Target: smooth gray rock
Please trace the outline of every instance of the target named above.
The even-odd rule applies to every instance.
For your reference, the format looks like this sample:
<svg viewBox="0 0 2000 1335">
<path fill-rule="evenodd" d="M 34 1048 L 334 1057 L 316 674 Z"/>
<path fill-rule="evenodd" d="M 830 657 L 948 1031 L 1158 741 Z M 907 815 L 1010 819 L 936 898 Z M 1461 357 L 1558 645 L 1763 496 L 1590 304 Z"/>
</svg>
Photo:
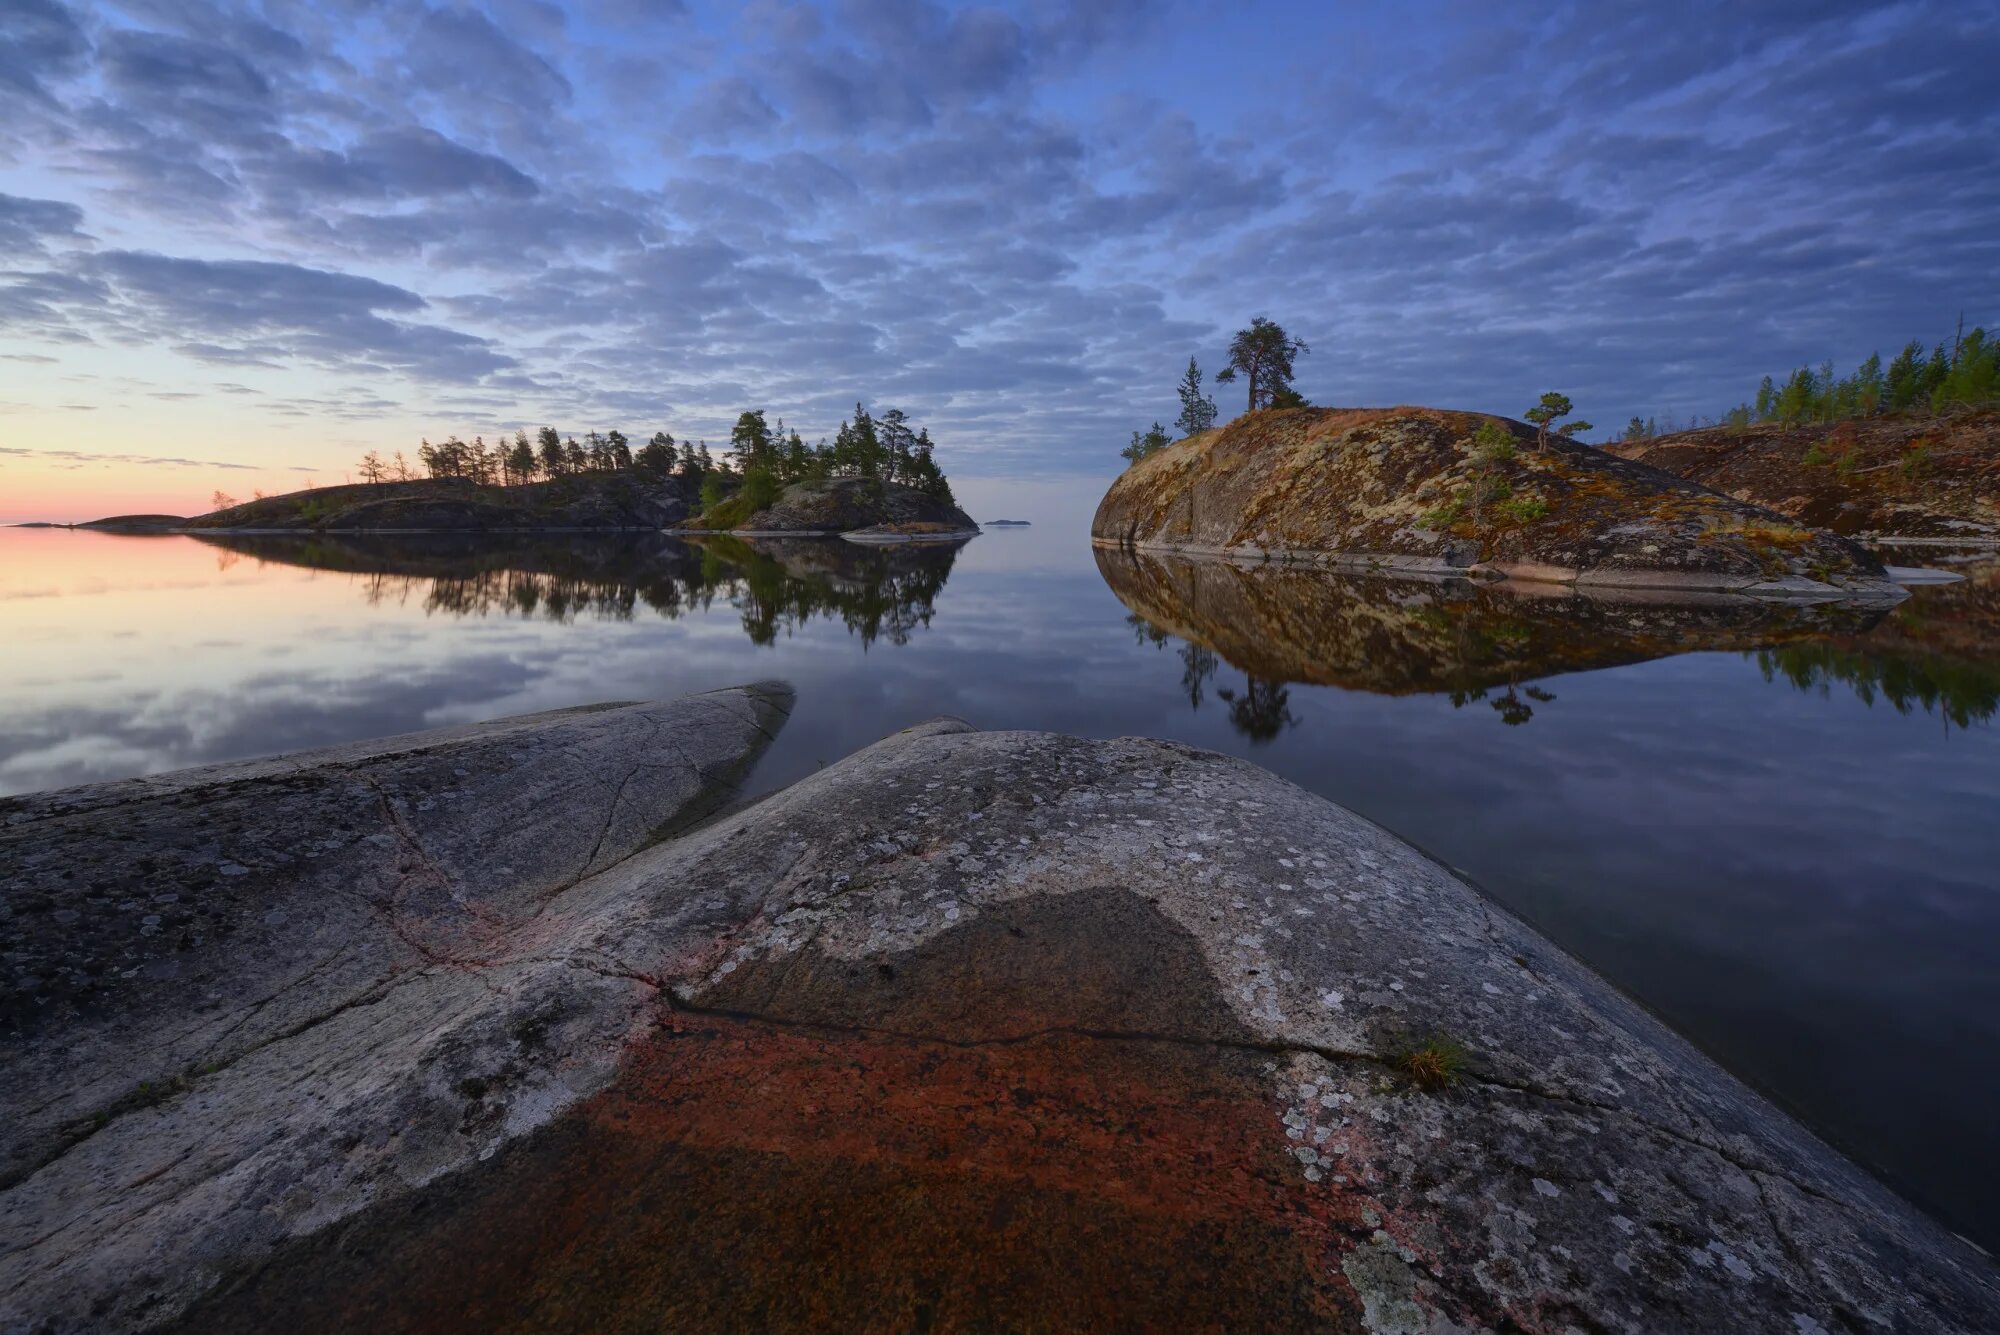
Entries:
<svg viewBox="0 0 2000 1335">
<path fill-rule="evenodd" d="M 0 1096 L 0 1186 L 15 1183 L 124 1116 L 205 1081 L 247 1055 L 389 996 L 428 968 L 472 967 L 528 929 L 552 899 L 673 827 L 720 807 L 790 707 L 790 688 L 768 683 L 655 704 L 595 705 L 307 752 L 0 800 Z"/>
<path fill-rule="evenodd" d="M 577 879 L 604 851 L 538 872 L 541 890 L 419 915 L 418 948 L 359 913 L 337 924 L 406 962 L 387 989 L 356 998 L 331 955 L 285 991 L 329 1000 L 224 1066 L 68 1145 L 0 1195 L 0 1327 L 259 1329 L 302 1310 L 324 1325 L 403 1326 L 492 1319 L 541 1328 L 772 1322 L 868 1325 L 1207 1320 L 1222 1292 L 1242 1325 L 1396 1330 L 1974 1331 L 2000 1327 L 2000 1285 L 1990 1260 L 1928 1221 L 1445 868 L 1374 825 L 1245 763 L 1168 743 L 985 732 L 944 720 L 899 734 L 764 800 Z M 1438 1089 L 1414 1084 L 1401 1054 L 1438 1035 L 1464 1048 L 1464 1070 Z M 102 824 L 37 845 L 46 866 L 102 856 Z M 243 801 L 289 777 L 275 767 L 242 783 Z M 769 702 L 724 694 L 741 718 L 748 727 Z M 869 1211 L 881 1200 L 908 1202 L 891 1227 Z"/>
</svg>

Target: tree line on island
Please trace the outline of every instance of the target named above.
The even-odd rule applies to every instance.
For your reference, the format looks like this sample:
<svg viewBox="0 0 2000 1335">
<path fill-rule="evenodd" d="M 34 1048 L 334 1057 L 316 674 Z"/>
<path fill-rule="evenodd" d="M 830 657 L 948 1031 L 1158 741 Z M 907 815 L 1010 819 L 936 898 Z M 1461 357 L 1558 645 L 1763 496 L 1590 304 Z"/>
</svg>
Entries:
<svg viewBox="0 0 2000 1335">
<path fill-rule="evenodd" d="M 712 455 L 706 441 L 679 440 L 663 429 L 635 449 L 621 430 L 588 431 L 581 440 L 544 425 L 532 439 L 524 427 L 490 445 L 480 435 L 467 442 L 454 434 L 436 445 L 426 439 L 419 445 L 414 465 L 398 450 L 385 459 L 378 450 L 367 451 L 357 469 L 364 483 L 459 478 L 481 486 L 517 486 L 571 477 L 628 472 L 683 479 L 697 488 L 706 509 L 738 494 L 760 509 L 793 483 L 845 477 L 869 478 L 907 486 L 951 504 L 956 504 L 927 428 L 915 427 L 903 409 L 890 407 L 877 418 L 858 402 L 853 419 L 843 420 L 833 438 L 809 446 L 798 430 L 770 424 L 764 409 L 743 411 L 732 430 L 728 454 Z"/>
<path fill-rule="evenodd" d="M 1956 409 L 2000 402 L 2000 341 L 1991 340 L 1984 329 L 1977 326 L 1927 350 L 1921 340 L 1910 340 L 1885 367 L 1879 352 L 1872 353 L 1850 375 L 1836 375 L 1833 360 L 1797 368 L 1781 382 L 1769 374 L 1762 378 L 1753 399 L 1729 410 L 1721 418 L 1693 424 L 1739 428 L 1762 423 L 1792 426 L 1863 419 L 1888 414 L 1944 414 Z M 1678 429 L 1677 424 L 1632 416 L 1621 438 L 1628 441 L 1646 440 Z"/>
</svg>

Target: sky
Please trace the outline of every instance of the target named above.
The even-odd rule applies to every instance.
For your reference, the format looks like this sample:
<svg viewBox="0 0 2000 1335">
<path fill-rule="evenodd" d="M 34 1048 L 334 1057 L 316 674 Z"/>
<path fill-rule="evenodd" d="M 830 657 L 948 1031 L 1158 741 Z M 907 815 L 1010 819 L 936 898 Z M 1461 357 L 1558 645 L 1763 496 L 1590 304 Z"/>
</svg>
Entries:
<svg viewBox="0 0 2000 1335">
<path fill-rule="evenodd" d="M 927 425 L 961 494 L 1017 497 L 1029 483 L 1085 491 L 1113 473 L 1132 430 L 1175 417 L 1174 385 L 1191 355 L 1213 373 L 1233 330 L 1264 313 L 1309 343 L 1297 387 L 1317 404 L 1425 404 L 1519 414 L 1547 388 L 1568 392 L 1601 437 L 1633 415 L 1692 419 L 1746 399 L 1763 373 L 1864 356 L 2000 318 L 2000 4 L 1815 0 L 1538 5 L 1432 0 L 1371 4 L 1118 0 L 960 5 L 908 0 L 711 4 L 695 0 L 0 0 L 0 521 L 206 510 L 208 497 L 345 481 L 363 452 L 540 426 L 725 440 L 737 411 L 758 406 L 817 439 L 864 401 Z"/>
</svg>

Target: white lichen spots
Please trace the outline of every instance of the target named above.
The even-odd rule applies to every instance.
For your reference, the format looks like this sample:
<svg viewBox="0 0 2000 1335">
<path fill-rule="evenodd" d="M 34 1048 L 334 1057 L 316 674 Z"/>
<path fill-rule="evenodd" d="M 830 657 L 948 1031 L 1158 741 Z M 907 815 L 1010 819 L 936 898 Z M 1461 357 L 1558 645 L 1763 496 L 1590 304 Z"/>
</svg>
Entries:
<svg viewBox="0 0 2000 1335">
<path fill-rule="evenodd" d="M 1553 1198 L 1562 1195 L 1561 1188 L 1552 1182 L 1536 1176 L 1532 1181 L 1532 1186 L 1537 1193 L 1544 1196 Z"/>
<path fill-rule="evenodd" d="M 1598 1195 L 1608 1203 L 1618 1204 L 1619 1198 L 1617 1192 L 1600 1180 L 1594 1180 L 1592 1186 Z"/>
<path fill-rule="evenodd" d="M 1790 1314 L 1795 1327 L 1796 1335 L 1829 1335 L 1828 1328 L 1809 1314 L 1795 1312 Z"/>
<path fill-rule="evenodd" d="M 1630 1235 L 1635 1231 L 1636 1225 L 1634 1221 L 1624 1215 L 1614 1215 L 1610 1222 L 1622 1233 Z"/>
<path fill-rule="evenodd" d="M 1718 1240 L 1711 1240 L 1701 1255 L 1720 1260 L 1725 1270 L 1739 1280 L 1748 1280 L 1754 1277 L 1753 1269 L 1732 1251 Z M 1702 1260 L 1697 1262 L 1705 1267 L 1712 1264 L 1712 1260 Z"/>
<path fill-rule="evenodd" d="M 1345 998 L 1341 990 L 1329 989 L 1320 993 L 1320 1002 L 1324 1008 L 1336 1012 L 1342 1010 Z"/>
<path fill-rule="evenodd" d="M 1482 983 L 1482 991 L 1486 994 L 1492 996 L 1499 996 L 1503 995 L 1502 990 L 1489 982 L 1487 983 Z"/>
</svg>

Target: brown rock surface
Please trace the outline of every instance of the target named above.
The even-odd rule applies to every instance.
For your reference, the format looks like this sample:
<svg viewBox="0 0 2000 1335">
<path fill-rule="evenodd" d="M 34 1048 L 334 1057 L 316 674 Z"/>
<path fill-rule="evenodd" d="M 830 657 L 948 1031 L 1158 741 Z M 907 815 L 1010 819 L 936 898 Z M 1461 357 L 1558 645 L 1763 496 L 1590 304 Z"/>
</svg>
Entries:
<svg viewBox="0 0 2000 1335">
<path fill-rule="evenodd" d="M 1874 556 L 1855 544 L 1596 449 L 1558 438 L 1538 453 L 1529 426 L 1476 414 L 1407 407 L 1381 410 L 1301 409 L 1258 411 L 1141 460 L 1112 483 L 1093 520 L 1093 540 L 1110 545 L 1309 561 L 1365 569 L 1464 571 L 1579 584 L 1803 595 L 1899 596 Z M 1490 422 L 1513 438 L 1510 457 L 1483 461 L 1475 455 L 1474 432 Z M 1480 500 L 1473 483 L 1481 472 L 1504 495 Z"/>
<path fill-rule="evenodd" d="M 2000 537 L 2000 407 L 1937 415 L 1911 414 L 1789 427 L 1774 423 L 1700 429 L 1606 446 L 1605 450 L 1799 520 L 1846 534 L 1951 538 Z"/>
</svg>

